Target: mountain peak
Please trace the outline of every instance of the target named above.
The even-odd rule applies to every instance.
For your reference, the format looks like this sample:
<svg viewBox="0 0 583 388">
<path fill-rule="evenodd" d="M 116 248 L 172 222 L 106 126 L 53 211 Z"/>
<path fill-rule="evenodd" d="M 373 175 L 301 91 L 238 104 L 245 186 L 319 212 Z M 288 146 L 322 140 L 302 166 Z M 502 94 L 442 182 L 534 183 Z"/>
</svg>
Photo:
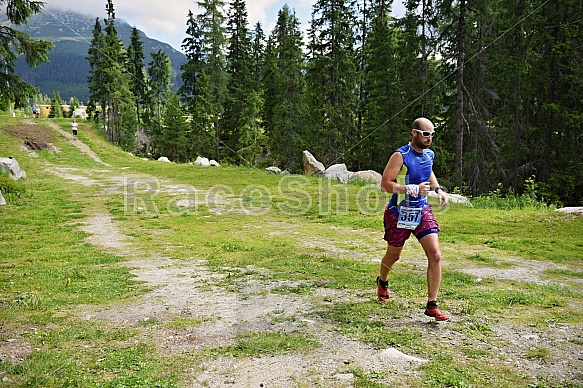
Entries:
<svg viewBox="0 0 583 388">
<path fill-rule="evenodd" d="M 93 30 L 97 17 L 74 11 L 48 7 L 43 9 L 43 13 L 31 16 L 26 25 L 16 26 L 10 26 L 28 34 L 35 39 L 41 39 L 53 42 L 55 46 L 48 54 L 49 62 L 43 63 L 35 68 L 29 68 L 21 58 L 16 64 L 15 74 L 19 75 L 27 82 L 39 88 L 41 93 L 49 96 L 58 91 L 65 102 L 72 97 L 76 97 L 82 102 L 87 102 L 89 95 L 87 81 L 90 68 L 86 59 L 93 35 Z M 145 33 L 138 28 L 145 56 L 145 66 L 150 62 L 150 53 L 161 50 L 167 54 L 174 70 L 173 90 L 177 90 L 182 83 L 180 67 L 188 61 L 185 55 L 168 44 L 154 39 L 148 38 Z M 132 28 L 124 19 L 116 19 L 115 23 L 118 35 L 126 48 L 129 44 Z M 4 25 L 9 24 L 4 15 L 0 15 L 0 24 Z M 105 18 L 98 17 L 103 27 Z"/>
</svg>

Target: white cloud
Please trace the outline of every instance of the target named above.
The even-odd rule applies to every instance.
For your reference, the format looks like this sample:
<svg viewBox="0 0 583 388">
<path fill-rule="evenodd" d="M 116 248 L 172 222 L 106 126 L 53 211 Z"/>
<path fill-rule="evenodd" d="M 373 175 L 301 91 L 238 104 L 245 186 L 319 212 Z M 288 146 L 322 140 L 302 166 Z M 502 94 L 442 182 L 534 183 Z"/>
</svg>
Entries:
<svg viewBox="0 0 583 388">
<path fill-rule="evenodd" d="M 113 2 L 116 18 L 126 20 L 131 26 L 135 26 L 146 33 L 148 37 L 169 43 L 178 50 L 185 36 L 187 16 L 190 9 L 196 15 L 198 11 L 197 1 L 191 0 L 143 0 L 139 2 L 127 0 L 118 0 Z M 250 29 L 259 21 L 262 25 L 263 29 L 268 33 L 271 29 L 277 16 L 277 12 L 285 2 L 282 0 L 248 0 L 247 7 Z M 95 17 L 105 18 L 107 14 L 105 9 L 106 1 L 86 0 L 78 0 L 73 3 L 69 0 L 51 0 L 46 6 L 62 9 L 69 9 Z M 229 1 L 227 0 L 225 13 L 229 6 Z"/>
<path fill-rule="evenodd" d="M 178 50 L 185 36 L 187 15 L 190 8 L 195 15 L 198 11 L 197 0 L 143 0 L 139 2 L 132 0 L 115 0 L 113 2 L 116 19 L 123 19 L 144 32 L 148 37 L 168 43 Z M 316 0 L 247 0 L 247 8 L 250 30 L 259 20 L 265 33 L 270 34 L 275 25 L 279 10 L 286 4 L 295 11 L 305 31 L 309 23 L 312 8 Z M 46 6 L 64 9 L 69 9 L 92 16 L 103 18 L 107 16 L 105 8 L 107 0 L 78 0 L 74 2 L 70 0 L 50 0 Z M 401 2 L 397 0 L 393 6 L 394 10 L 402 9 Z M 229 6 L 230 0 L 225 0 L 226 12 Z"/>
</svg>

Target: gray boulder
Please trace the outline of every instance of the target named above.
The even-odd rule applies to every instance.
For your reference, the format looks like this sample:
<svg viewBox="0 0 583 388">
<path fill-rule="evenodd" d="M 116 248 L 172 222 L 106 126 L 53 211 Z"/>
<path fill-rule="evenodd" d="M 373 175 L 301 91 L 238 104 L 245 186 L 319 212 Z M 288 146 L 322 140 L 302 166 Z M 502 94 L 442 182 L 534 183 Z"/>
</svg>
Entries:
<svg viewBox="0 0 583 388">
<path fill-rule="evenodd" d="M 272 172 L 276 174 L 280 174 L 281 173 L 281 169 L 279 167 L 273 166 L 269 166 L 271 167 L 267 167 L 266 170 Z"/>
<path fill-rule="evenodd" d="M 157 160 L 161 162 L 167 163 L 171 163 L 171 162 L 167 157 L 163 156 L 161 158 L 160 156 Z"/>
<path fill-rule="evenodd" d="M 305 175 L 310 176 L 322 176 L 325 170 L 324 165 L 320 162 L 308 151 L 304 150 L 302 154 L 302 164 L 304 171 Z"/>
<path fill-rule="evenodd" d="M 6 202 L 1 192 L 0 193 L 0 206 L 5 206 L 6 204 Z"/>
<path fill-rule="evenodd" d="M 458 194 L 454 194 L 446 193 L 448 200 L 449 204 L 457 204 L 464 205 L 469 207 L 473 207 L 469 199 L 463 196 Z M 432 197 L 437 198 L 438 194 L 433 191 L 428 192 L 428 197 Z"/>
<path fill-rule="evenodd" d="M 564 207 L 562 208 L 556 209 L 556 211 L 561 212 L 567 214 L 573 214 L 582 215 L 583 217 L 583 207 Z"/>
<path fill-rule="evenodd" d="M 21 179 L 22 178 L 26 178 L 26 174 L 24 170 L 21 169 L 16 160 L 11 157 L 6 158 L 0 158 L 0 170 L 3 172 L 8 172 L 10 176 L 15 180 Z"/>
<path fill-rule="evenodd" d="M 323 174 L 323 177 L 331 179 L 335 179 L 342 183 L 347 183 L 355 173 L 349 171 L 344 163 L 340 164 L 336 164 L 332 165 L 325 170 Z"/>
<path fill-rule="evenodd" d="M 209 159 L 205 157 L 203 157 L 197 156 L 197 157 L 194 163 L 195 165 L 204 167 L 208 167 L 211 165 Z"/>
<path fill-rule="evenodd" d="M 86 120 L 87 114 L 85 110 L 81 108 L 77 108 L 79 109 L 74 110 L 71 117 L 74 118 L 82 118 L 80 119 Z"/>
<path fill-rule="evenodd" d="M 351 180 L 360 180 L 367 181 L 373 183 L 380 183 L 382 179 L 382 175 L 379 173 L 373 170 L 366 170 L 362 171 L 358 171 L 353 174 L 355 175 L 352 175 Z"/>
</svg>

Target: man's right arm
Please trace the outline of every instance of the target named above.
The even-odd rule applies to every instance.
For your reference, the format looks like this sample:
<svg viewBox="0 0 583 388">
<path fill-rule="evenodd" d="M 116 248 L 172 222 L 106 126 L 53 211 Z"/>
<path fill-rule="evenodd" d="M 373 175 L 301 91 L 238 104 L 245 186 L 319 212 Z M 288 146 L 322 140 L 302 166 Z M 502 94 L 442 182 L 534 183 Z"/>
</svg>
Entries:
<svg viewBox="0 0 583 388">
<path fill-rule="evenodd" d="M 382 176 L 381 185 L 381 191 L 396 194 L 406 194 L 406 189 L 405 185 L 398 184 L 395 180 L 401 169 L 403 164 L 403 155 L 399 152 L 395 152 L 390 158 L 385 168 Z"/>
</svg>

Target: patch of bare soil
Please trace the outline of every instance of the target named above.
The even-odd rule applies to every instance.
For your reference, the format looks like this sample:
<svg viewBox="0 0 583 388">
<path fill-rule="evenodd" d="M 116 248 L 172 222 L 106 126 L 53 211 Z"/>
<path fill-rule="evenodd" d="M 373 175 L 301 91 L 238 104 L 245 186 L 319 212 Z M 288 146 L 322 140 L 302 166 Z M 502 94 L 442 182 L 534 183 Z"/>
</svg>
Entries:
<svg viewBox="0 0 583 388">
<path fill-rule="evenodd" d="M 60 151 L 53 143 L 55 138 L 53 133 L 41 127 L 31 119 L 25 124 L 8 127 L 3 130 L 17 138 L 21 139 L 25 148 L 31 151 L 42 150 L 46 149 L 56 153 Z M 45 123 L 79 149 L 83 153 L 87 155 L 97 162 L 103 165 L 110 166 L 101 160 L 99 156 L 84 143 L 75 139 L 72 134 L 64 130 L 58 125 L 50 121 L 45 121 Z"/>
<path fill-rule="evenodd" d="M 54 142 L 54 135 L 49 131 L 45 129 L 38 126 L 35 122 L 31 120 L 24 124 L 11 126 L 4 128 L 4 131 L 19 139 L 23 140 L 25 142 L 29 142 L 33 144 L 49 144 Z"/>
</svg>

